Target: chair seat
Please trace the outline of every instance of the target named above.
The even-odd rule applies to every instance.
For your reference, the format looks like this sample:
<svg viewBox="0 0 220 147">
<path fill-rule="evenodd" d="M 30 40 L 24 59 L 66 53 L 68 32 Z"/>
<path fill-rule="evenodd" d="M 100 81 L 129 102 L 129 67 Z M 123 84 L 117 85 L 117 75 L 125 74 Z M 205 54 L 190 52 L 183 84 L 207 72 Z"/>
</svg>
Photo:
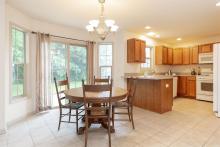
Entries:
<svg viewBox="0 0 220 147">
<path fill-rule="evenodd" d="M 118 101 L 117 103 L 116 101 L 113 105 L 113 107 L 128 107 L 129 106 L 128 102 L 124 101 Z"/>
<path fill-rule="evenodd" d="M 69 103 L 71 104 L 66 104 L 62 106 L 62 108 L 66 108 L 77 109 L 81 108 L 84 104 L 82 103 Z"/>
</svg>

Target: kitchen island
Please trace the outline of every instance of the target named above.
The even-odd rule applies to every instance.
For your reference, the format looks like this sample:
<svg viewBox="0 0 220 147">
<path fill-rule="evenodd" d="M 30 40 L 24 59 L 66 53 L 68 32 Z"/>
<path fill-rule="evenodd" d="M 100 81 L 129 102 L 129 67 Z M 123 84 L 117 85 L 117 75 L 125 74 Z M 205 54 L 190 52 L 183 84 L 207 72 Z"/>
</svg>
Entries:
<svg viewBox="0 0 220 147">
<path fill-rule="evenodd" d="M 133 87 L 133 81 L 135 78 L 136 82 L 136 92 L 133 101 L 134 106 L 135 106 L 148 110 L 162 114 L 163 113 L 170 111 L 172 111 L 173 101 L 173 77 L 169 76 L 138 76 L 136 77 L 125 77 L 127 80 L 127 88 L 129 89 Z"/>
</svg>

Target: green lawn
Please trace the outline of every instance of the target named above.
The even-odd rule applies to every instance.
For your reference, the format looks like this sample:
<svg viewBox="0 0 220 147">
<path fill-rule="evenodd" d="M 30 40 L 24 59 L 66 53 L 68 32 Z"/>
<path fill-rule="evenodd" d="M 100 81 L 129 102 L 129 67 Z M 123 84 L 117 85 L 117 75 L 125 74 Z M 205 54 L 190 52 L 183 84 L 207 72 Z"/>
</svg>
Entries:
<svg viewBox="0 0 220 147">
<path fill-rule="evenodd" d="M 23 84 L 13 84 L 12 87 L 12 95 L 13 97 L 18 96 L 20 96 L 24 95 L 23 90 Z"/>
</svg>

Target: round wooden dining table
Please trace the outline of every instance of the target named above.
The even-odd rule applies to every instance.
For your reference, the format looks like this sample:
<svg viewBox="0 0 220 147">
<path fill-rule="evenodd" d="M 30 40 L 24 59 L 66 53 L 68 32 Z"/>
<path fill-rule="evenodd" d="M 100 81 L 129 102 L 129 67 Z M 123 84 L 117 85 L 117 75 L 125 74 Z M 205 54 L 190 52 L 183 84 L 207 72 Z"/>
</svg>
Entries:
<svg viewBox="0 0 220 147">
<path fill-rule="evenodd" d="M 83 102 L 83 88 L 81 87 L 79 88 L 75 88 L 64 91 L 64 93 L 67 99 L 68 99 L 72 102 Z M 116 87 L 112 87 L 112 93 L 111 102 L 114 102 L 112 103 L 125 99 L 128 93 L 128 91 L 122 88 Z M 101 98 L 109 97 L 109 92 L 86 92 L 86 97 L 89 98 L 94 99 L 94 101 L 96 101 Z M 84 132 L 85 127 L 81 127 L 80 129 L 79 127 L 79 134 L 83 134 Z M 107 124 L 101 123 L 104 128 L 108 128 Z M 111 131 L 112 133 L 116 131 L 113 130 L 115 129 L 111 127 Z"/>
</svg>

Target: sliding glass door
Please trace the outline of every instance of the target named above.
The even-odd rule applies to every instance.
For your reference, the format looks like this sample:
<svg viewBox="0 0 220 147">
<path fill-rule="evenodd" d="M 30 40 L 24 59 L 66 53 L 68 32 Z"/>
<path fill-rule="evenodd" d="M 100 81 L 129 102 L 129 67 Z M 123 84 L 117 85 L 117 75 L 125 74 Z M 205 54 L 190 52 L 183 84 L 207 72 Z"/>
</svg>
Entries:
<svg viewBox="0 0 220 147">
<path fill-rule="evenodd" d="M 51 55 L 51 77 L 52 77 L 51 81 L 52 87 L 52 100 L 53 106 L 58 106 L 58 104 L 57 97 L 55 89 L 54 80 L 53 82 L 54 77 L 58 80 L 65 80 L 66 78 L 66 74 L 67 74 L 69 78 L 70 88 L 74 88 L 81 87 L 81 83 L 82 79 L 87 80 L 87 49 L 85 46 L 75 45 L 66 44 L 64 43 L 55 42 L 51 43 L 50 51 Z"/>
<path fill-rule="evenodd" d="M 70 88 L 72 88 L 81 87 L 82 83 L 82 79 L 86 81 L 87 79 L 87 51 L 86 47 L 80 46 L 71 45 L 69 46 L 70 54 L 70 60 L 69 65 L 70 63 L 69 70 L 70 76 L 69 74 L 70 80 Z"/>
</svg>

